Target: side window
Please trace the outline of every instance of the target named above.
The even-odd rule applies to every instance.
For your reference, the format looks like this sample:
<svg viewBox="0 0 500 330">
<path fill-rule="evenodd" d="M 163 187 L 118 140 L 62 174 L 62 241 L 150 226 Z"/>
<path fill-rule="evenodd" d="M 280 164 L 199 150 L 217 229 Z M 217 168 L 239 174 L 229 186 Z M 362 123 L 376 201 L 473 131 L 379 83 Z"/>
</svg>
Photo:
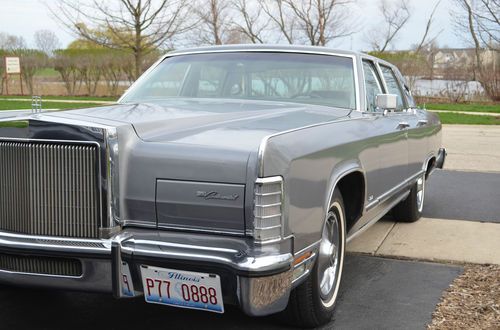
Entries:
<svg viewBox="0 0 500 330">
<path fill-rule="evenodd" d="M 383 94 L 380 79 L 374 65 L 372 61 L 363 60 L 363 68 L 365 80 L 366 94 L 366 100 L 367 106 L 366 110 L 371 112 L 376 111 L 376 94 Z"/>
<path fill-rule="evenodd" d="M 382 73 L 383 77 L 386 83 L 388 91 L 387 92 L 391 94 L 395 94 L 398 96 L 397 99 L 397 110 L 400 111 L 404 109 L 405 107 L 403 96 L 403 92 L 398 80 L 395 75 L 392 69 L 389 67 L 382 65 L 380 66 Z"/>
<path fill-rule="evenodd" d="M 408 86 L 408 83 L 406 79 L 399 71 L 400 70 L 396 70 L 396 75 L 398 76 L 399 80 L 403 86 L 403 91 L 406 97 L 406 98 L 408 105 L 409 108 L 416 108 L 417 106 Z"/>
</svg>

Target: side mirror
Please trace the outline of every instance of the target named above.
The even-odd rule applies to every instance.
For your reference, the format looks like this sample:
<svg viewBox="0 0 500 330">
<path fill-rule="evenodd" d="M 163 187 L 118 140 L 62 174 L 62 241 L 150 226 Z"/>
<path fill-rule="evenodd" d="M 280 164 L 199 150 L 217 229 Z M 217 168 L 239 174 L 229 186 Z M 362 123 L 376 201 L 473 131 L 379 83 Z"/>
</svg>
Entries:
<svg viewBox="0 0 500 330">
<path fill-rule="evenodd" d="M 399 97 L 395 94 L 378 94 L 376 97 L 376 107 L 382 110 L 395 110 L 397 107 L 397 97 Z"/>
</svg>

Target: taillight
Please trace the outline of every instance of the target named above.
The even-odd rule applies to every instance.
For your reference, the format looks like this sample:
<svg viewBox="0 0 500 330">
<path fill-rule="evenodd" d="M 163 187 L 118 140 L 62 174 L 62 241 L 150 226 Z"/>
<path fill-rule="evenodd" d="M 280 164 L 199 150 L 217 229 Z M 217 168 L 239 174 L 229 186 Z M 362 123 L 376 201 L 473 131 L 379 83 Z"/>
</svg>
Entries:
<svg viewBox="0 0 500 330">
<path fill-rule="evenodd" d="M 283 211 L 282 207 L 283 193 L 283 179 L 279 176 L 274 177 L 258 178 L 255 187 L 254 212 L 254 237 L 257 242 L 263 242 L 277 240 L 282 237 L 282 227 Z"/>
</svg>

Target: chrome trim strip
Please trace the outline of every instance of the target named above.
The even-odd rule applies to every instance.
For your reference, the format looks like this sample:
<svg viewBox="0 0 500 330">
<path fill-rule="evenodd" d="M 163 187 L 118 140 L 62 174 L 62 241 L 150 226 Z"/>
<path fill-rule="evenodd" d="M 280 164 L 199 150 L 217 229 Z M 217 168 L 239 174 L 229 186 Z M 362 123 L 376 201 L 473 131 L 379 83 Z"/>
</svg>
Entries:
<svg viewBox="0 0 500 330">
<path fill-rule="evenodd" d="M 274 192 L 270 193 L 256 193 L 254 194 L 258 196 L 262 196 L 266 197 L 264 196 L 280 195 L 282 193 L 280 192 Z"/>
<path fill-rule="evenodd" d="M 409 178 L 382 194 L 377 198 L 365 206 L 365 211 L 369 211 L 370 210 L 377 205 L 384 202 L 385 201 L 389 198 L 396 192 L 402 189 L 407 185 L 420 176 L 426 172 L 422 169 L 421 171 L 413 175 Z"/>
<path fill-rule="evenodd" d="M 180 248 L 190 250 L 198 250 L 218 252 L 228 253 L 232 254 L 236 254 L 240 251 L 233 249 L 205 246 L 198 246 L 190 244 L 175 243 L 171 242 L 161 241 L 154 241 L 146 239 L 136 239 L 131 236 L 126 241 L 134 244 L 141 245 L 152 245 L 164 247 L 169 248 Z"/>
<path fill-rule="evenodd" d="M 391 209 L 398 203 L 403 200 L 408 196 L 410 192 L 409 191 L 404 194 L 403 194 L 399 197 L 392 203 L 390 205 L 380 212 L 371 220 L 351 235 L 346 237 L 346 244 L 369 228 L 373 225 L 385 215 Z"/>
<path fill-rule="evenodd" d="M 281 224 L 272 226 L 264 227 L 260 227 L 254 226 L 254 229 L 260 230 L 262 231 L 269 230 L 277 228 L 280 228 L 281 226 Z"/>
<path fill-rule="evenodd" d="M 77 253 L 109 254 L 110 252 L 111 243 L 109 240 L 105 245 L 102 241 L 103 247 L 91 246 L 66 245 L 45 243 L 37 243 L 29 242 L 25 240 L 21 239 L 9 238 L 11 239 L 0 237 L 0 246 L 16 248 L 24 249 L 30 251 L 36 250 L 37 251 L 61 251 Z"/>
<path fill-rule="evenodd" d="M 371 209 L 377 205 L 378 205 L 380 201 L 378 200 L 380 199 L 374 199 L 374 200 L 367 204 L 366 203 L 365 210 L 366 211 L 367 211 Z"/>
<path fill-rule="evenodd" d="M 275 204 L 271 204 L 265 205 L 266 204 L 260 205 L 261 204 L 256 204 L 255 207 L 266 208 L 278 206 L 282 205 L 282 203 L 273 203 Z M 264 194 L 255 194 L 258 196 L 262 196 Z M 276 193 L 278 194 L 273 194 L 275 195 L 282 194 L 280 193 Z M 277 216 L 282 214 L 276 214 L 278 215 L 274 215 Z"/>
<path fill-rule="evenodd" d="M 290 235 L 282 238 L 278 238 L 270 240 L 259 242 L 255 242 L 254 240 L 255 245 L 260 247 L 268 245 L 272 245 L 277 243 L 281 243 L 287 240 L 294 238 L 294 235 Z M 253 235 L 253 232 L 252 232 L 248 235 Z"/>
<path fill-rule="evenodd" d="M 160 224 L 159 224 L 153 228 L 181 231 L 200 233 L 224 234 L 226 235 L 237 236 L 244 236 L 244 230 L 238 231 L 228 231 L 211 229 L 195 228 L 180 227 L 168 225 Z"/>
<path fill-rule="evenodd" d="M 50 236 L 34 235 L 20 234 L 0 231 L 0 239 L 4 237 L 6 238 L 23 239 L 36 240 L 53 241 L 62 242 L 75 243 L 82 242 L 83 244 L 90 243 L 100 243 L 102 244 L 111 242 L 109 239 L 83 239 L 79 238 L 59 237 Z"/>
<path fill-rule="evenodd" d="M 23 138 L 18 138 L 0 137 L 0 141 L 12 141 L 33 142 L 31 141 L 38 142 L 54 143 L 74 144 L 96 144 L 100 151 L 100 146 L 98 142 L 94 141 L 85 141 L 65 140 L 57 140 L 43 139 Z"/>
<path fill-rule="evenodd" d="M 155 222 L 150 222 L 131 220 L 121 220 L 121 226 L 124 227 L 129 226 L 133 226 L 143 228 L 157 228 L 157 224 L 155 220 Z"/>
<path fill-rule="evenodd" d="M 109 229 L 119 226 L 120 220 L 119 190 L 119 149 L 118 136 L 116 128 L 109 128 L 105 130 L 106 158 L 106 168 L 107 172 L 106 174 L 107 180 L 107 206 L 108 224 L 103 223 L 102 227 Z"/>
<path fill-rule="evenodd" d="M 282 217 L 282 214 L 280 213 L 278 214 L 271 215 L 265 216 L 254 216 L 254 218 L 263 219 L 268 219 L 278 217 Z M 283 204 L 278 204 L 281 205 Z"/>
<path fill-rule="evenodd" d="M 280 176 L 273 176 L 271 177 L 260 177 L 256 179 L 256 183 L 259 184 L 278 183 L 283 182 L 283 178 Z M 271 194 L 278 194 L 278 192 L 274 193 Z"/>
<path fill-rule="evenodd" d="M 82 279 L 84 275 L 77 276 L 57 275 L 38 273 L 33 273 L 19 272 L 6 270 L 0 269 L 0 274 L 19 275 L 33 276 L 42 277 L 52 278 L 69 279 Z"/>
</svg>

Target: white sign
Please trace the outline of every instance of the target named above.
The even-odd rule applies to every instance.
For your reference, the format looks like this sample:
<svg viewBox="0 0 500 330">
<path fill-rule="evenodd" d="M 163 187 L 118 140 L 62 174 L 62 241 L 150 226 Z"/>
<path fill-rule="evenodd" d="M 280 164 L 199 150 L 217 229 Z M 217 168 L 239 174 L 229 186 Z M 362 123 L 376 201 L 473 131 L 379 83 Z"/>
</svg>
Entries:
<svg viewBox="0 0 500 330">
<path fill-rule="evenodd" d="M 5 61 L 6 73 L 9 74 L 20 74 L 21 72 L 20 62 L 20 58 L 18 57 L 5 57 Z"/>
</svg>

